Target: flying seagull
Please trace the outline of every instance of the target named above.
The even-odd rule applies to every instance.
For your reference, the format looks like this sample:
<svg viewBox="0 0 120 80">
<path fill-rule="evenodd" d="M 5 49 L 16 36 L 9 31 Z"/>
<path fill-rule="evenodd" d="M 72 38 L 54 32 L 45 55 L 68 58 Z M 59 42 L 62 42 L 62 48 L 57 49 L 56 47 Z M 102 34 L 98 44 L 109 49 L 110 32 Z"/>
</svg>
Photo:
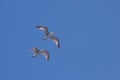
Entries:
<svg viewBox="0 0 120 80">
<path fill-rule="evenodd" d="M 55 33 L 54 32 L 50 32 L 48 31 L 48 27 L 44 26 L 37 26 L 35 27 L 43 31 L 46 35 L 46 37 L 42 40 L 46 41 L 44 40 L 50 39 L 55 43 L 58 48 L 60 48 L 60 43 L 58 38 L 54 36 Z"/>
<path fill-rule="evenodd" d="M 49 60 L 49 52 L 47 50 L 43 49 L 39 49 L 36 47 L 34 48 L 32 48 L 32 50 L 34 53 L 35 54 L 31 57 L 35 57 L 40 54 L 45 56 L 46 59 Z"/>
</svg>

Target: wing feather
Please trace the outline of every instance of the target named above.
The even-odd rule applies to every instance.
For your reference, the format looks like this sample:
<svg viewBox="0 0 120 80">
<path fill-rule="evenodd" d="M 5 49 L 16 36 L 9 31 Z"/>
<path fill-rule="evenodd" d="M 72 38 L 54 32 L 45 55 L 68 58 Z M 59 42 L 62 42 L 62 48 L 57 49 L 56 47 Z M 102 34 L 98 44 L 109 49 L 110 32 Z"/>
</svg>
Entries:
<svg viewBox="0 0 120 80">
<path fill-rule="evenodd" d="M 45 56 L 46 59 L 49 60 L 49 52 L 46 50 L 41 50 L 41 52 L 40 53 Z"/>
<path fill-rule="evenodd" d="M 42 26 L 37 26 L 35 27 L 41 30 L 47 35 L 49 34 L 48 27 Z"/>
<path fill-rule="evenodd" d="M 54 42 L 55 42 L 56 45 L 59 49 L 60 47 L 60 43 L 58 38 L 53 36 L 49 38 Z"/>
</svg>

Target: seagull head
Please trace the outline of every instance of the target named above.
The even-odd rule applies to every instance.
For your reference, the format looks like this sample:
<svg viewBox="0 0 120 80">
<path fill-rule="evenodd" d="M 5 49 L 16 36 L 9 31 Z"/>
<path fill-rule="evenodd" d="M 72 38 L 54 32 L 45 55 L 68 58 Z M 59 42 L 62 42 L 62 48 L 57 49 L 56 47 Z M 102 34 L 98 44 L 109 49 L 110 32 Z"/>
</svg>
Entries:
<svg viewBox="0 0 120 80">
<path fill-rule="evenodd" d="M 34 52 L 37 52 L 39 50 L 37 49 L 39 48 L 36 47 L 32 48 L 33 53 Z"/>
</svg>

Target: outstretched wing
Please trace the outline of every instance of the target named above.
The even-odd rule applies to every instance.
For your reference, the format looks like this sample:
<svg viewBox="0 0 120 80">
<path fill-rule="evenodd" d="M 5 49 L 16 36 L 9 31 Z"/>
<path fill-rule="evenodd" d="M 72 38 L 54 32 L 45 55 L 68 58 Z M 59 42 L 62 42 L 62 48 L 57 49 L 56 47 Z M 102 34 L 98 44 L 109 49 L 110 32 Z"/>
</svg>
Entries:
<svg viewBox="0 0 120 80">
<path fill-rule="evenodd" d="M 56 45 L 59 49 L 60 47 L 60 43 L 58 38 L 54 36 L 50 37 L 50 39 L 54 42 L 55 42 Z"/>
<path fill-rule="evenodd" d="M 41 30 L 47 35 L 49 34 L 48 27 L 42 26 L 37 26 L 35 27 Z"/>
<path fill-rule="evenodd" d="M 42 50 L 44 49 L 40 50 L 40 53 L 45 56 L 45 57 L 48 61 L 50 59 L 49 54 L 50 53 L 46 50 Z"/>
</svg>

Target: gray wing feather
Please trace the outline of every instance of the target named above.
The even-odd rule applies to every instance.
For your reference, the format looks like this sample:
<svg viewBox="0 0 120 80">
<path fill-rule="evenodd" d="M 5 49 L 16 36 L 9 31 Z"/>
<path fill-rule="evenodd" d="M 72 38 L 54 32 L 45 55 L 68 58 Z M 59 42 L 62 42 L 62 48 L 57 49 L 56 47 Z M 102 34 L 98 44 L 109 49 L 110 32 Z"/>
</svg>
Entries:
<svg viewBox="0 0 120 80">
<path fill-rule="evenodd" d="M 58 38 L 53 36 L 49 38 L 54 42 L 55 42 L 56 45 L 59 49 L 60 47 L 60 43 Z"/>
<path fill-rule="evenodd" d="M 47 35 L 49 34 L 48 27 L 42 26 L 37 26 L 35 27 L 41 30 Z"/>
<path fill-rule="evenodd" d="M 41 50 L 40 53 L 45 56 L 46 59 L 49 60 L 49 52 L 46 50 Z"/>
</svg>

